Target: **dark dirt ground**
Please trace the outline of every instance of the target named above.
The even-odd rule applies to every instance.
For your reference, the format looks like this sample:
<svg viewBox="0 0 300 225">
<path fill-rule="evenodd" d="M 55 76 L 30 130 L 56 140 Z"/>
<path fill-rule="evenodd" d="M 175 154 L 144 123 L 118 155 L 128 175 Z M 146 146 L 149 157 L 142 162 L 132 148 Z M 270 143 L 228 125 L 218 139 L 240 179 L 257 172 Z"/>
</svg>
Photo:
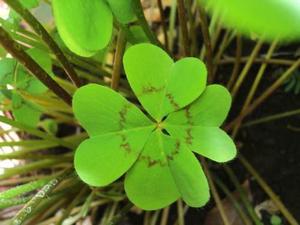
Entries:
<svg viewBox="0 0 300 225">
<path fill-rule="evenodd" d="M 298 220 L 300 220 L 300 137 L 300 123 L 300 115 L 291 117 L 253 126 L 242 130 L 240 137 L 243 146 L 240 150 L 273 189 L 280 197 L 283 202 L 296 218 Z M 276 113 L 283 112 L 300 108 L 299 96 L 289 93 L 285 93 L 281 90 L 274 95 L 250 117 L 252 118 L 259 118 Z M 253 190 L 254 200 L 258 203 L 266 199 L 267 197 L 259 188 L 254 186 Z"/>
</svg>

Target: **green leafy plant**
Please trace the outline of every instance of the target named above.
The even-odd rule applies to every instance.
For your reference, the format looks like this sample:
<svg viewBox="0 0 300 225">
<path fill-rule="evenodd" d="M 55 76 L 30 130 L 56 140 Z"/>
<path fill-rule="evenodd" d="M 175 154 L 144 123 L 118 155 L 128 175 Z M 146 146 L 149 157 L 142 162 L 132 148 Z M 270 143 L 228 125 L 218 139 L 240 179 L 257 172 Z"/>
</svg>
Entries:
<svg viewBox="0 0 300 225">
<path fill-rule="evenodd" d="M 185 225 L 186 218 L 192 224 L 189 207 L 201 207 L 207 202 L 211 194 L 214 201 L 211 205 L 218 210 L 223 224 L 230 224 L 231 218 L 222 199 L 226 194 L 243 224 L 262 224 L 261 218 L 255 213 L 255 202 L 247 196 L 247 186 L 241 184 L 235 167 L 242 168 L 243 177 L 251 176 L 277 208 L 282 219 L 290 224 L 299 224 L 252 164 L 252 155 L 239 154 L 234 165 L 216 165 L 208 159 L 222 164 L 236 156 L 236 147 L 231 139 L 239 138 L 239 133 L 242 129 L 247 133 L 252 122 L 249 116 L 277 90 L 299 68 L 300 59 L 287 55 L 282 58 L 277 52 L 283 40 L 291 40 L 299 38 L 299 20 L 297 0 L 226 1 L 222 0 L 159 0 L 155 1 L 127 0 L 4 0 L 10 11 L 5 7 L 5 17 L 0 19 L 0 102 L 0 122 L 9 125 L 0 127 L 0 160 L 22 162 L 11 168 L 0 169 L 0 201 L 1 215 L 5 224 L 75 224 L 87 221 L 92 224 L 135 224 L 130 215 L 137 213 L 136 217 L 146 225 L 163 224 Z M 231 106 L 231 95 L 234 102 L 232 119 L 223 125 L 231 138 L 220 128 Z M 264 76 L 271 66 L 283 69 L 275 79 L 269 79 Z M 263 121 L 299 114 L 299 108 L 268 119 L 258 119 Z M 56 24 L 52 24 L 52 17 L 46 22 L 44 17 L 52 7 Z M 209 216 L 211 207 L 203 207 L 196 212 Z M 164 209 L 151 212 L 132 209 L 132 203 L 145 210 Z M 219 85 L 206 85 L 206 77 L 210 84 L 216 82 L 226 85 L 227 89 Z M 205 8 L 211 12 L 212 18 L 207 21 Z M 255 37 L 251 40 L 244 40 L 240 34 Z M 292 81 L 294 91 L 299 90 L 298 82 Z M 170 56 L 182 59 L 174 63 Z M 263 40 L 272 40 L 272 45 L 265 44 Z M 177 200 L 177 207 L 168 207 Z M 245 78 L 256 71 L 258 75 Z M 243 146 L 250 144 L 243 138 Z M 231 29 L 223 29 L 224 24 Z M 126 76 L 122 74 L 124 65 Z M 233 186 L 237 191 L 232 194 Z"/>
<path fill-rule="evenodd" d="M 56 24 L 61 38 L 69 49 L 80 56 L 89 57 L 96 54 L 100 50 L 106 47 L 111 38 L 113 29 L 113 15 L 122 23 L 127 23 L 133 20 L 134 16 L 133 9 L 131 5 L 133 1 L 106 0 L 88 0 L 90 1 L 82 0 L 53 0 L 52 3 Z"/>
<path fill-rule="evenodd" d="M 253 34 L 257 35 L 261 38 L 268 40 L 280 39 L 284 41 L 291 40 L 295 40 L 300 38 L 300 0 L 252 0 L 248 1 L 230 0 L 231 1 L 223 0 L 199 0 L 200 3 L 204 3 L 209 10 L 215 14 L 215 16 L 219 16 L 224 24 L 237 30 L 238 31 L 248 35 Z"/>
<path fill-rule="evenodd" d="M 236 148 L 230 137 L 223 131 L 219 127 L 225 119 L 230 108 L 231 100 L 229 92 L 223 87 L 219 85 L 210 85 L 206 87 L 206 69 L 204 64 L 198 59 L 190 57 L 181 59 L 175 63 L 162 49 L 150 44 L 139 44 L 129 48 L 124 55 L 124 66 L 128 81 L 139 101 L 152 118 L 145 116 L 138 107 L 129 102 L 118 93 L 106 87 L 95 84 L 91 84 L 78 89 L 73 98 L 73 109 L 76 117 L 89 134 L 90 138 L 80 144 L 75 154 L 75 168 L 78 174 L 83 181 L 93 186 L 106 186 L 119 178 L 125 173 L 125 190 L 129 199 L 138 206 L 149 211 L 165 207 L 181 197 L 189 206 L 196 207 L 202 206 L 209 200 L 209 187 L 204 173 L 192 151 L 215 161 L 220 162 L 225 162 L 234 158 L 236 154 Z"/>
</svg>

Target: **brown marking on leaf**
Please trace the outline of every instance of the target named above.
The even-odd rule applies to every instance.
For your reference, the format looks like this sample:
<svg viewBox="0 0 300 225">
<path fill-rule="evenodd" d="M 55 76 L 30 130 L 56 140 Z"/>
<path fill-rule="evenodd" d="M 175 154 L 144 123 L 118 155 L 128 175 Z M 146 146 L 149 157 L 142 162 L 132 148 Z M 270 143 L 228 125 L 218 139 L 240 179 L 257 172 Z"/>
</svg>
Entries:
<svg viewBox="0 0 300 225">
<path fill-rule="evenodd" d="M 144 86 L 142 90 L 142 92 L 140 96 L 149 94 L 156 93 L 163 91 L 165 88 L 165 86 L 158 87 L 158 88 L 154 86 L 150 85 L 146 86 Z"/>
<path fill-rule="evenodd" d="M 176 110 L 180 109 L 180 106 L 175 102 L 174 97 L 171 93 L 167 93 L 166 96 L 167 100 L 168 99 L 170 103 L 175 109 Z"/>
<path fill-rule="evenodd" d="M 126 135 L 125 135 L 121 133 L 119 134 L 122 140 L 122 142 L 125 142 L 127 138 Z"/>
<path fill-rule="evenodd" d="M 122 134 L 119 134 L 122 140 L 122 144 L 121 142 L 120 147 L 121 148 L 128 153 L 130 153 L 132 149 L 131 148 L 130 144 L 127 139 L 126 135 Z"/>
<path fill-rule="evenodd" d="M 172 161 L 174 159 L 173 155 L 167 155 L 167 159 L 168 161 Z"/>
<path fill-rule="evenodd" d="M 157 162 L 158 164 L 160 160 L 150 160 L 152 159 L 148 160 L 148 167 L 151 167 L 157 164 Z"/>
<path fill-rule="evenodd" d="M 141 155 L 139 158 L 139 160 L 143 160 L 147 162 L 146 163 L 148 168 L 152 167 L 156 165 L 160 165 L 162 167 L 167 165 L 167 164 L 166 160 L 159 159 L 157 160 L 158 159 L 153 159 L 149 156 Z"/>
<path fill-rule="evenodd" d="M 180 147 L 180 143 L 177 139 L 175 146 L 175 149 L 169 154 L 166 155 L 166 159 L 152 159 L 150 156 L 140 155 L 139 160 L 143 160 L 146 161 L 148 169 L 149 168 L 158 165 L 160 165 L 162 167 L 166 166 L 168 161 L 174 160 L 174 156 L 178 154 L 179 152 Z"/>
<path fill-rule="evenodd" d="M 119 112 L 120 119 L 119 123 L 120 129 L 123 129 L 125 125 L 126 121 L 126 116 L 128 112 L 128 110 L 131 106 L 128 104 L 127 104 L 123 106 Z"/>
<path fill-rule="evenodd" d="M 185 139 L 186 143 L 190 145 L 192 145 L 193 138 L 192 133 L 192 128 L 190 128 L 186 129 L 186 131 L 187 137 Z"/>
<path fill-rule="evenodd" d="M 190 125 L 193 125 L 191 111 L 190 110 L 190 106 L 186 106 L 184 110 L 185 111 L 185 115 L 187 119 L 187 123 Z"/>
<path fill-rule="evenodd" d="M 123 143 L 119 146 L 122 148 L 127 152 L 130 153 L 131 149 L 130 145 L 127 141 L 126 143 Z"/>
<path fill-rule="evenodd" d="M 177 140 L 175 145 L 175 149 L 169 154 L 167 156 L 167 160 L 169 161 L 174 159 L 174 156 L 178 154 L 179 152 L 180 147 L 180 143 L 179 140 Z"/>
</svg>

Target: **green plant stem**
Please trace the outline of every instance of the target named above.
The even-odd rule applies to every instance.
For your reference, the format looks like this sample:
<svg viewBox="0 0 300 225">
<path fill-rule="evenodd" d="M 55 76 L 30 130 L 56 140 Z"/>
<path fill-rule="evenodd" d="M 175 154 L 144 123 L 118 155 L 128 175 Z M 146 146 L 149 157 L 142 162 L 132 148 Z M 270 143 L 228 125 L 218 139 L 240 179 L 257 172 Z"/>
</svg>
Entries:
<svg viewBox="0 0 300 225">
<path fill-rule="evenodd" d="M 178 12 L 178 16 L 180 28 L 182 40 L 183 54 L 185 56 L 190 56 L 189 40 L 187 24 L 186 13 L 184 2 L 184 0 L 177 0 Z"/>
<path fill-rule="evenodd" d="M 149 223 L 150 219 L 150 212 L 146 211 L 144 215 L 144 218 L 143 225 L 150 225 L 150 221 Z"/>
<path fill-rule="evenodd" d="M 167 31 L 166 19 L 164 14 L 164 10 L 162 2 L 162 0 L 157 0 L 158 10 L 159 8 L 160 15 L 162 26 L 163 33 L 164 37 L 164 45 L 166 50 L 169 51 L 169 41 Z"/>
<path fill-rule="evenodd" d="M 246 214 L 244 212 L 241 206 L 234 195 L 230 192 L 226 186 L 217 176 L 213 175 L 213 179 L 219 188 L 225 193 L 228 198 L 232 203 L 235 208 L 241 219 L 245 225 L 251 225 L 252 223 L 248 218 Z"/>
<path fill-rule="evenodd" d="M 121 75 L 122 67 L 122 58 L 125 50 L 126 44 L 126 33 L 122 30 L 124 29 L 120 29 L 119 32 L 117 40 L 116 48 L 116 52 L 114 58 L 114 66 L 112 76 L 111 87 L 115 90 L 117 90 L 118 89 Z"/>
<path fill-rule="evenodd" d="M 22 16 L 22 17 L 32 28 L 43 40 L 49 47 L 55 55 L 63 67 L 66 73 L 69 77 L 72 82 L 78 87 L 82 86 L 81 85 L 81 82 L 72 66 L 67 59 L 62 51 L 58 46 L 56 43 L 46 30 L 32 14 L 31 14 L 29 10 L 24 7 L 19 1 L 20 0 L 5 0 L 6 3 L 19 14 Z"/>
<path fill-rule="evenodd" d="M 162 214 L 161 218 L 160 225 L 166 225 L 168 224 L 168 220 L 169 216 L 170 207 L 167 207 L 162 210 Z"/>
<path fill-rule="evenodd" d="M 25 174 L 25 173 L 40 169 L 47 168 L 47 167 L 57 165 L 68 162 L 65 158 L 60 158 L 58 159 L 50 159 L 40 160 L 35 162 L 24 164 L 24 165 L 6 169 L 3 174 L 0 175 L 0 180 L 8 178 L 12 176 L 17 175 Z M 71 160 L 73 159 L 69 159 L 69 162 L 73 161 Z"/>
<path fill-rule="evenodd" d="M 152 31 L 145 17 L 144 13 L 140 0 L 133 0 L 133 5 L 135 12 L 135 13 L 142 28 L 144 32 L 150 41 L 152 43 L 158 46 L 162 47 L 161 44 L 154 33 Z"/>
<path fill-rule="evenodd" d="M 209 28 L 211 36 L 212 47 L 212 51 L 214 51 L 217 45 L 217 43 L 221 33 L 223 26 L 222 28 L 222 24 L 219 19 L 220 19 L 218 14 L 216 12 L 216 14 L 212 16 L 212 20 L 210 25 Z"/>
<path fill-rule="evenodd" d="M 25 196 L 27 197 L 23 197 L 12 199 L 7 199 L 3 198 L 2 200 L 0 197 L 0 209 L 3 209 L 8 208 L 14 206 L 21 205 L 26 203 L 32 198 L 29 196 Z"/>
<path fill-rule="evenodd" d="M 85 201 L 81 208 L 80 212 L 81 218 L 83 218 L 87 216 L 90 209 L 90 206 L 93 200 L 94 200 L 95 194 L 95 189 L 93 189 L 86 199 L 85 200 Z"/>
<path fill-rule="evenodd" d="M 204 171 L 208 180 L 209 185 L 211 189 L 212 194 L 216 203 L 218 209 L 222 220 L 224 224 L 225 225 L 230 225 L 229 219 L 228 218 L 226 214 L 219 195 L 211 177 L 209 169 L 206 162 L 204 158 L 201 157 L 200 159 L 204 169 Z"/>
<path fill-rule="evenodd" d="M 11 224 L 14 225 L 19 225 L 23 224 L 25 220 L 29 217 L 35 208 L 40 204 L 43 199 L 47 198 L 47 195 L 51 193 L 58 185 L 59 183 L 74 173 L 72 169 L 68 169 L 62 174 L 48 182 L 29 202 L 22 208 L 12 220 Z"/>
<path fill-rule="evenodd" d="M 285 80 L 291 76 L 294 71 L 300 67 L 300 59 L 298 59 L 298 60 L 294 62 L 294 64 L 289 67 L 273 84 L 256 99 L 253 102 L 245 111 L 236 118 L 225 127 L 225 128 L 227 131 L 232 129 L 236 123 L 251 113 L 267 99 L 273 94 L 276 89 L 280 87 Z"/>
<path fill-rule="evenodd" d="M 56 224 L 57 225 L 62 225 L 64 220 L 68 217 L 73 209 L 81 200 L 81 199 L 87 191 L 89 189 L 88 186 L 84 186 L 83 188 L 79 189 L 79 193 L 76 193 L 76 196 L 72 196 L 70 197 L 74 197 L 72 201 L 68 205 L 63 214 L 59 220 Z"/>
<path fill-rule="evenodd" d="M 252 100 L 260 82 L 264 73 L 266 69 L 268 64 L 267 63 L 263 63 L 260 68 L 258 72 L 254 82 L 247 97 L 242 110 L 243 111 L 247 108 Z M 274 52 L 277 46 L 278 41 L 273 41 L 266 55 L 266 60 L 269 60 Z"/>
<path fill-rule="evenodd" d="M 190 52 L 191 50 L 190 56 L 194 56 L 196 55 L 197 47 L 197 31 L 196 27 L 197 21 L 197 13 L 196 7 L 193 7 L 195 2 L 192 0 L 185 0 L 186 7 L 189 26 L 189 30 L 190 44 Z"/>
<path fill-rule="evenodd" d="M 246 211 L 247 210 L 249 215 L 252 219 L 256 225 L 263 225 L 262 223 L 256 214 L 250 202 L 247 197 L 247 195 L 244 188 L 242 187 L 241 186 L 237 178 L 231 169 L 231 168 L 226 165 L 224 165 L 224 168 L 225 170 L 232 182 L 234 184 L 240 195 L 241 199 L 246 207 Z"/>
<path fill-rule="evenodd" d="M 178 200 L 177 203 L 178 221 L 178 225 L 185 225 L 184 212 L 183 208 L 183 204 L 181 200 Z"/>
<path fill-rule="evenodd" d="M 289 66 L 293 65 L 295 62 L 295 60 L 283 59 L 277 59 L 275 58 L 267 60 L 266 58 L 257 58 L 257 56 L 253 62 L 254 63 L 259 63 L 257 64 L 265 63 L 278 65 Z M 235 58 L 233 57 L 225 56 L 224 59 L 220 60 L 218 64 L 220 65 L 224 65 L 229 64 L 236 63 L 236 56 Z M 240 63 L 247 63 L 249 59 L 249 57 L 241 57 L 240 59 Z"/>
<path fill-rule="evenodd" d="M 58 96 L 66 103 L 69 105 L 73 104 L 72 103 L 72 97 L 61 87 L 41 68 L 39 64 L 38 64 L 23 50 L 21 45 L 14 41 L 6 31 L 1 27 L 0 28 L 0 42 L 4 48 L 22 64 L 36 77 L 51 90 Z"/>
<path fill-rule="evenodd" d="M 16 197 L 20 195 L 24 195 L 26 193 L 30 192 L 39 188 L 43 186 L 47 183 L 49 182 L 50 178 L 46 178 L 31 182 L 12 188 L 0 193 L 0 199 L 7 199 Z"/>
<path fill-rule="evenodd" d="M 169 48 L 172 49 L 174 45 L 174 39 L 175 33 L 174 35 L 176 19 L 177 12 L 176 14 L 177 8 L 177 1 L 175 0 L 171 0 L 171 10 L 169 18 L 169 26 L 168 30 L 169 36 Z"/>
<path fill-rule="evenodd" d="M 204 42 L 206 57 L 206 62 L 208 73 L 208 81 L 209 83 L 213 82 L 214 77 L 213 76 L 213 54 L 212 49 L 210 36 L 209 31 L 208 24 L 206 16 L 205 11 L 202 6 L 198 2 L 199 12 L 200 10 L 201 27 L 202 35 Z"/>
<path fill-rule="evenodd" d="M 156 225 L 157 223 L 160 212 L 158 209 L 157 211 L 155 211 L 153 215 L 151 220 L 150 225 Z"/>
<path fill-rule="evenodd" d="M 226 30 L 226 31 L 220 44 L 218 48 L 218 50 L 215 57 L 214 58 L 214 63 L 215 67 L 213 69 L 213 77 L 215 77 L 215 75 L 217 72 L 218 66 L 217 68 L 218 63 L 222 56 L 224 52 L 228 46 L 231 41 L 230 38 L 230 34 L 233 32 L 230 30 Z"/>
<path fill-rule="evenodd" d="M 242 49 L 242 41 L 241 36 L 239 33 L 236 38 L 236 56 L 235 58 L 233 70 L 229 80 L 227 84 L 227 89 L 229 90 L 231 89 L 233 84 L 237 77 L 240 70 L 241 63 Z"/>
<path fill-rule="evenodd" d="M 43 220 L 47 218 L 50 215 L 52 215 L 63 208 L 68 200 L 67 196 L 69 195 L 69 192 L 65 191 L 66 192 L 61 192 L 57 194 L 55 194 L 47 199 L 40 204 L 38 206 L 34 211 L 34 213 L 30 216 L 26 222 L 26 224 L 43 224 L 44 221 Z M 56 221 L 58 220 L 58 216 L 56 214 L 55 217 Z M 52 224 L 54 223 L 47 223 L 47 225 Z M 43 221 L 43 222 L 39 222 L 42 221 Z"/>
<path fill-rule="evenodd" d="M 129 203 L 116 214 L 107 225 L 117 225 L 120 220 L 125 216 L 126 216 L 126 215 L 134 205 L 133 204 L 129 202 Z"/>
<path fill-rule="evenodd" d="M 259 174 L 250 164 L 244 157 L 241 153 L 238 157 L 239 159 L 245 167 L 255 179 L 268 196 L 270 197 L 273 202 L 278 208 L 285 217 L 289 223 L 289 224 L 294 225 L 299 225 L 299 224 L 293 216 L 287 209 L 276 194 L 274 193 L 267 183 L 263 180 Z"/>
<path fill-rule="evenodd" d="M 249 105 L 252 100 L 260 82 L 264 74 L 268 64 L 267 63 L 263 63 L 260 68 L 253 83 L 251 88 L 243 105 L 241 112 L 241 114 L 244 112 Z M 267 53 L 266 58 L 266 59 L 270 59 L 275 50 L 277 46 L 278 41 L 273 41 Z M 234 137 L 235 137 L 241 125 L 242 121 L 242 118 L 241 120 L 237 122 L 233 130 L 232 135 Z"/>
<path fill-rule="evenodd" d="M 22 130 L 30 134 L 34 135 L 43 139 L 55 142 L 65 147 L 72 149 L 74 149 L 75 146 L 73 144 L 51 135 L 47 133 L 31 127 L 24 124 L 22 124 L 16 121 L 12 120 L 0 115 L 0 122 L 2 122 L 11 126 L 20 129 L 18 130 Z"/>
<path fill-rule="evenodd" d="M 0 186 L 14 186 L 19 185 L 23 183 L 35 181 L 41 179 L 50 179 L 55 177 L 59 175 L 60 173 L 59 171 L 58 173 L 50 175 L 33 175 L 29 177 L 18 177 L 11 179 L 5 180 L 1 180 L 0 182 Z"/>
<path fill-rule="evenodd" d="M 15 40 L 19 42 L 22 46 L 27 47 L 29 46 L 41 49 L 41 50 L 48 51 L 48 49 L 44 44 L 39 42 L 39 37 L 29 31 L 23 29 L 19 27 L 16 27 L 7 21 L 1 18 L 0 19 L 0 25 L 3 26 L 4 29 L 8 31 L 13 38 Z"/>
<path fill-rule="evenodd" d="M 242 127 L 248 127 L 259 124 L 269 122 L 276 120 L 282 119 L 284 118 L 293 116 L 298 115 L 300 114 L 300 109 L 296 109 L 296 110 L 289 111 L 268 116 L 258 119 L 248 122 L 242 125 Z"/>
<path fill-rule="evenodd" d="M 240 87 L 249 71 L 252 65 L 254 60 L 258 54 L 262 46 L 263 42 L 262 40 L 259 40 L 256 44 L 251 54 L 249 59 L 246 64 L 238 78 L 238 79 L 233 87 L 232 91 L 231 93 L 233 98 L 235 97 Z"/>
</svg>

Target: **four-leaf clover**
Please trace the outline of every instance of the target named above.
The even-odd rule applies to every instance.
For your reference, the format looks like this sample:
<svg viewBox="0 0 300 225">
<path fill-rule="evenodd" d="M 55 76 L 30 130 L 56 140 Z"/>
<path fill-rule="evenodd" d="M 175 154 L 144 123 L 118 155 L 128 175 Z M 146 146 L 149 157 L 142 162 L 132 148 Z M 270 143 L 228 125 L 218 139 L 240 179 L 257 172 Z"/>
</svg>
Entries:
<svg viewBox="0 0 300 225">
<path fill-rule="evenodd" d="M 127 196 L 137 206 L 146 210 L 153 210 L 165 207 L 181 197 L 190 207 L 201 207 L 209 200 L 209 187 L 204 173 L 193 151 L 217 162 L 225 162 L 234 158 L 236 154 L 236 148 L 230 137 L 223 131 L 219 127 L 227 116 L 231 103 L 231 97 L 227 90 L 219 85 L 210 85 L 206 87 L 207 72 L 204 64 L 198 59 L 190 57 L 175 62 L 162 49 L 150 44 L 138 44 L 128 49 L 124 56 L 124 67 L 130 85 L 142 106 L 148 113 L 150 118 L 143 113 L 138 107 L 128 101 L 118 93 L 106 87 L 95 84 L 90 84 L 78 89 L 73 98 L 73 108 L 75 116 L 88 133 L 90 138 L 81 143 L 75 154 L 75 168 L 79 176 L 83 181 L 92 186 L 105 186 L 113 182 L 126 173 L 124 184 Z"/>
</svg>

